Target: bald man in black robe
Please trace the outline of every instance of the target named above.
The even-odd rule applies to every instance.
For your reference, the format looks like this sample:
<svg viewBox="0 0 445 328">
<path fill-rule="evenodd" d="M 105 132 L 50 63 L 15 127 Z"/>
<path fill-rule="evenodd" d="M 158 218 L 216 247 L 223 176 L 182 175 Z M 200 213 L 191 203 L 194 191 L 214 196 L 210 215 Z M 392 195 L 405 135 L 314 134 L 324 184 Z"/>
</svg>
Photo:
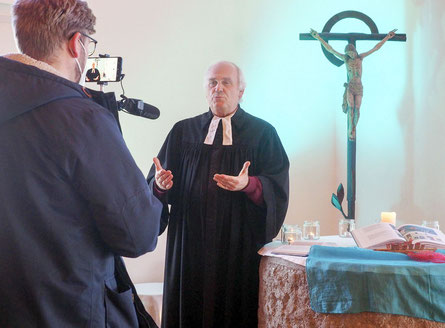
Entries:
<svg viewBox="0 0 445 328">
<path fill-rule="evenodd" d="M 99 82 L 100 80 L 100 74 L 99 70 L 95 68 L 95 63 L 93 61 L 92 65 L 92 68 L 87 70 L 86 77 L 86 81 L 89 82 Z"/>
<path fill-rule="evenodd" d="M 274 127 L 268 123 L 245 112 L 238 104 L 244 92 L 244 79 L 240 70 L 234 63 L 220 62 L 209 68 L 206 77 L 207 98 L 210 109 L 207 113 L 178 122 L 170 132 L 147 178 L 148 182 L 155 178 L 155 190 L 164 201 L 163 225 L 161 232 L 168 226 L 163 302 L 162 327 L 175 328 L 180 327 L 201 328 L 222 327 L 257 327 L 258 295 L 258 272 L 260 257 L 257 252 L 262 246 L 276 236 L 284 220 L 288 204 L 289 179 L 288 175 L 289 161 Z"/>
</svg>

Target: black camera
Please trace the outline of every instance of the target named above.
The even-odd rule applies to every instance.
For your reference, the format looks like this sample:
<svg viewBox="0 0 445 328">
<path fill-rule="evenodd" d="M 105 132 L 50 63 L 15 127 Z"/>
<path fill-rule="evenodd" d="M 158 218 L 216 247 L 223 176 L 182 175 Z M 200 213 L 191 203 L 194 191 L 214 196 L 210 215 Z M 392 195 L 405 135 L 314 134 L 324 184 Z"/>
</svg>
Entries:
<svg viewBox="0 0 445 328">
<path fill-rule="evenodd" d="M 122 57 L 98 56 L 100 57 L 89 57 L 86 64 L 87 70 L 85 81 L 88 82 L 118 82 L 121 80 L 122 70 Z"/>
<path fill-rule="evenodd" d="M 100 85 L 102 90 L 103 85 L 107 85 L 110 82 L 121 82 L 123 94 L 121 96 L 121 100 L 116 101 L 114 93 L 106 93 L 94 91 L 89 88 L 89 91 L 94 101 L 107 108 L 112 111 L 118 121 L 117 111 L 123 111 L 130 114 L 151 119 L 157 119 L 160 115 L 159 109 L 152 105 L 145 103 L 141 99 L 130 98 L 126 97 L 122 82 L 125 75 L 122 72 L 122 57 L 112 57 L 108 55 L 103 55 L 99 54 L 99 57 L 89 57 L 86 66 L 88 69 L 86 73 L 86 82 L 94 82 Z"/>
</svg>

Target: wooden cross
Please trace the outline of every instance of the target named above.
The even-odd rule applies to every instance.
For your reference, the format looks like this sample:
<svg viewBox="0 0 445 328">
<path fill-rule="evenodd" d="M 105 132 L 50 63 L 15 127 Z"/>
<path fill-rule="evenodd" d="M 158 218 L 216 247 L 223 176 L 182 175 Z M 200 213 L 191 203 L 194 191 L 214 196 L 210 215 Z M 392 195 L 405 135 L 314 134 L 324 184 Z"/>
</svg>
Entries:
<svg viewBox="0 0 445 328">
<path fill-rule="evenodd" d="M 355 46 L 357 41 L 370 40 L 383 40 L 387 34 L 380 34 L 376 25 L 369 16 L 357 11 L 344 11 L 335 15 L 328 20 L 319 36 L 327 42 L 330 40 L 343 40 Z M 346 215 L 343 209 L 342 204 L 344 196 L 344 189 L 341 183 L 337 189 L 337 192 L 332 194 L 331 203 L 339 210 L 346 219 L 355 220 L 356 170 L 356 138 L 352 139 L 348 137 L 347 150 L 347 192 L 348 212 Z M 355 18 L 364 22 L 370 28 L 371 34 L 359 33 L 330 33 L 330 31 L 336 23 L 345 18 Z M 340 66 L 345 63 L 321 46 L 325 55 L 330 62 L 337 66 Z M 387 41 L 406 41 L 406 34 L 397 34 Z M 318 41 L 309 33 L 300 33 L 300 40 L 307 40 Z M 348 121 L 348 132 L 349 128 L 349 119 Z"/>
<path fill-rule="evenodd" d="M 370 17 L 360 12 L 354 11 L 345 11 L 337 14 L 330 18 L 323 28 L 322 32 L 318 34 L 327 42 L 330 40 L 340 40 L 347 41 L 355 46 L 357 40 L 362 41 L 382 40 L 387 34 L 380 34 L 376 25 Z M 333 26 L 341 20 L 347 18 L 355 18 L 364 22 L 370 29 L 371 34 L 359 33 L 330 33 Z M 330 62 L 337 66 L 342 66 L 344 62 L 328 52 L 321 46 L 324 53 Z M 300 33 L 300 40 L 318 41 L 309 33 Z M 406 42 L 406 34 L 397 34 L 388 41 L 399 41 Z"/>
</svg>

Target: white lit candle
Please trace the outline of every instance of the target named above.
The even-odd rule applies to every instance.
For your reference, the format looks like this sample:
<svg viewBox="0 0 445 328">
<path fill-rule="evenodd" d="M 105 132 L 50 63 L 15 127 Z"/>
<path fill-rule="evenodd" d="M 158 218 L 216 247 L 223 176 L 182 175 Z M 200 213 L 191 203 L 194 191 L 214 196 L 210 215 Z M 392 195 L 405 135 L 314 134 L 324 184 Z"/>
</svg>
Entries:
<svg viewBox="0 0 445 328">
<path fill-rule="evenodd" d="M 396 212 L 381 212 L 381 222 L 391 223 L 392 224 L 395 226 L 396 224 Z"/>
</svg>

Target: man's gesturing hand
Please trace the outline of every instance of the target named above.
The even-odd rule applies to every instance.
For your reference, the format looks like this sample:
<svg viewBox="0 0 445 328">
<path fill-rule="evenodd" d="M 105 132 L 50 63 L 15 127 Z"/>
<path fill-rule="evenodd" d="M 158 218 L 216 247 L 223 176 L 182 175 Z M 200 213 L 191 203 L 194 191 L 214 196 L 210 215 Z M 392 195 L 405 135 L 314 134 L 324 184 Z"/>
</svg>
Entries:
<svg viewBox="0 0 445 328">
<path fill-rule="evenodd" d="M 250 165 L 250 161 L 246 161 L 243 166 L 243 167 L 238 176 L 232 176 L 221 174 L 214 174 L 213 180 L 217 182 L 217 185 L 221 188 L 231 191 L 239 191 L 245 188 L 249 181 L 248 173 L 248 169 Z"/>
<path fill-rule="evenodd" d="M 155 179 L 157 187 L 162 190 L 168 190 L 172 188 L 173 184 L 173 175 L 171 171 L 163 169 L 158 158 L 152 158 L 156 168 L 156 170 Z"/>
</svg>

